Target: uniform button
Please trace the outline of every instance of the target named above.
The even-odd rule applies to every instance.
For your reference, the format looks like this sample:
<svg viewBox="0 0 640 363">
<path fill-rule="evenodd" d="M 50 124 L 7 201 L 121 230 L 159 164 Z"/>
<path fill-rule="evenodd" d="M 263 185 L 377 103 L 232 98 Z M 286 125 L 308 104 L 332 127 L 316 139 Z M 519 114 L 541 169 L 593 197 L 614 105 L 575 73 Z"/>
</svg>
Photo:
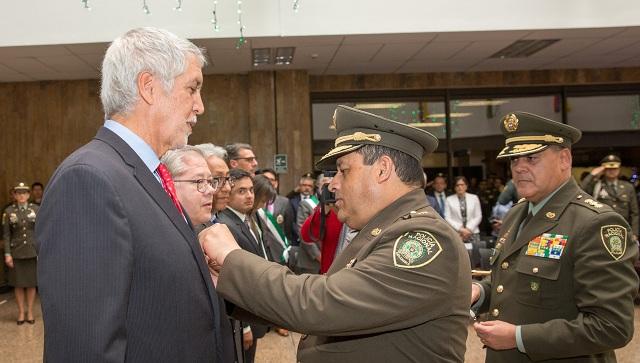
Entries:
<svg viewBox="0 0 640 363">
<path fill-rule="evenodd" d="M 23 234 L 23 237 L 26 237 L 26 234 Z"/>
<path fill-rule="evenodd" d="M 498 317 L 499 315 L 499 310 L 497 309 L 493 309 L 491 313 L 493 317 Z"/>
<path fill-rule="evenodd" d="M 614 203 L 613 208 L 616 208 L 618 206 L 615 204 Z"/>
<path fill-rule="evenodd" d="M 508 269 L 509 265 L 509 263 L 505 261 L 505 262 L 502 263 L 501 268 L 504 270 Z"/>
<path fill-rule="evenodd" d="M 496 290 L 498 294 L 499 293 L 501 293 L 505 290 L 504 289 L 503 285 L 499 285 Z"/>
<path fill-rule="evenodd" d="M 23 230 L 26 230 L 26 227 L 23 227 Z"/>
<path fill-rule="evenodd" d="M 532 270 L 533 273 L 535 274 L 539 272 L 539 271 L 538 267 L 534 267 Z"/>
<path fill-rule="evenodd" d="M 28 242 L 24 241 L 23 244 L 26 244 Z"/>
</svg>

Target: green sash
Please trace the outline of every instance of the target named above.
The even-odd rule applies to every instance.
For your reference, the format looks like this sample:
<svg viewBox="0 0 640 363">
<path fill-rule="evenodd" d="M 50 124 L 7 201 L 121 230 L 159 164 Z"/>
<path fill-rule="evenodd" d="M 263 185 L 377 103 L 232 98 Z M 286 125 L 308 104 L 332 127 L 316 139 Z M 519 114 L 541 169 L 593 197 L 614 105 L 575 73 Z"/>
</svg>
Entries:
<svg viewBox="0 0 640 363">
<path fill-rule="evenodd" d="M 284 233 L 278 224 L 275 217 L 273 215 L 267 208 L 263 208 L 256 211 L 260 217 L 265 223 L 267 227 L 274 236 L 278 242 L 283 248 L 283 252 L 280 257 L 280 261 L 287 264 L 289 257 L 289 251 L 291 247 Z"/>
</svg>

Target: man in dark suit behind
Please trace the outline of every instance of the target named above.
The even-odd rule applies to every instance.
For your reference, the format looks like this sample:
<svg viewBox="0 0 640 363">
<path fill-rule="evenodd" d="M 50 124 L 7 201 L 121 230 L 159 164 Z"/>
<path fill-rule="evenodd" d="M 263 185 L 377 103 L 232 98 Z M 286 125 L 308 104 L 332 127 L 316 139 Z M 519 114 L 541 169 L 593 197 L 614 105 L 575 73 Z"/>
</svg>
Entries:
<svg viewBox="0 0 640 363">
<path fill-rule="evenodd" d="M 257 228 L 253 223 L 251 214 L 253 209 L 254 202 L 253 181 L 250 173 L 242 169 L 231 169 L 229 175 L 234 181 L 227 207 L 218 214 L 218 222 L 227 225 L 233 236 L 241 248 L 263 258 L 268 259 L 268 253 Z M 245 363 L 253 363 L 257 346 L 257 340 L 263 337 L 268 330 L 268 326 L 253 323 L 250 325 L 243 323 L 243 343 L 245 351 Z"/>
<path fill-rule="evenodd" d="M 38 266 L 45 334 L 44 360 L 50 362 L 217 362 L 222 361 L 219 330 L 219 305 L 204 258 L 188 217 L 177 200 L 170 174 L 158 158 L 169 149 L 185 145 L 199 114 L 204 111 L 200 93 L 203 78 L 201 70 L 206 59 L 195 45 L 166 31 L 150 28 L 133 29 L 114 41 L 106 52 L 102 68 L 101 98 L 107 120 L 94 139 L 71 155 L 58 167 L 46 191 L 36 227 L 39 256 Z M 203 233 L 227 235 L 224 226 L 215 226 Z"/>
<path fill-rule="evenodd" d="M 432 187 L 433 187 L 433 192 L 428 194 L 427 198 L 429 202 L 442 218 L 445 218 L 445 203 L 447 195 L 446 192 L 447 183 L 446 179 L 442 174 L 438 174 L 434 179 Z"/>
</svg>

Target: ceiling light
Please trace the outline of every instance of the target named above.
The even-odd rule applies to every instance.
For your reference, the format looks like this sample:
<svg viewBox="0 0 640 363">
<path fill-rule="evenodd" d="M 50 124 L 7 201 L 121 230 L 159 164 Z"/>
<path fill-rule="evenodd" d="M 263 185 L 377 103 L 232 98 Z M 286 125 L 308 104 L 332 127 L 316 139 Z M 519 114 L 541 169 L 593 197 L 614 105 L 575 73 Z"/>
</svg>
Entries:
<svg viewBox="0 0 640 363">
<path fill-rule="evenodd" d="M 561 39 L 525 39 L 523 40 L 518 40 L 497 52 L 488 58 L 526 58 L 546 48 L 559 41 Z"/>
<path fill-rule="evenodd" d="M 456 105 L 456 106 L 463 107 L 471 107 L 492 106 L 498 106 L 510 102 L 507 100 L 470 100 L 466 101 L 459 101 Z"/>
<path fill-rule="evenodd" d="M 359 109 L 386 109 L 397 108 L 405 106 L 405 104 L 403 103 L 357 103 L 359 104 L 355 104 L 354 108 Z"/>
<path fill-rule="evenodd" d="M 472 113 L 464 112 L 453 112 L 449 114 L 451 118 L 460 118 L 467 117 L 472 115 Z M 432 114 L 429 114 L 423 117 L 426 118 L 444 118 L 446 117 L 445 113 L 436 113 Z"/>
<path fill-rule="evenodd" d="M 253 48 L 252 51 L 252 60 L 253 66 L 257 66 L 265 64 L 270 64 L 272 63 L 271 58 L 271 49 L 269 48 Z"/>
<path fill-rule="evenodd" d="M 273 62 L 277 65 L 288 65 L 292 63 L 294 55 L 295 49 L 294 47 L 280 47 L 276 49 L 275 56 L 275 62 Z"/>
<path fill-rule="evenodd" d="M 424 127 L 441 127 L 445 125 L 445 123 L 443 122 L 422 122 L 418 123 L 408 123 L 408 125 L 415 127 L 421 128 Z"/>
</svg>

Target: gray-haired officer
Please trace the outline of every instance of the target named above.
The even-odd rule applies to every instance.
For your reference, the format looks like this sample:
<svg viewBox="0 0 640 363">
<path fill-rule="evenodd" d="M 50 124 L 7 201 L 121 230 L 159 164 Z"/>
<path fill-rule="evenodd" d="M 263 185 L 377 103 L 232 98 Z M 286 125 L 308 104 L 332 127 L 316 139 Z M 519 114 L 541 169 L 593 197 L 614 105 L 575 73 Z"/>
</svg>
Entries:
<svg viewBox="0 0 640 363">
<path fill-rule="evenodd" d="M 20 181 L 13 189 L 15 201 L 4 210 L 2 217 L 2 222 L 4 245 L 4 255 L 5 263 L 9 268 L 9 285 L 13 286 L 18 307 L 17 325 L 22 325 L 25 321 L 31 324 L 35 323 L 33 308 L 36 293 L 37 279 L 37 255 L 34 243 L 34 230 L 36 217 L 39 206 L 29 202 L 30 186 Z"/>
<path fill-rule="evenodd" d="M 598 201 L 609 206 L 615 211 L 622 215 L 632 228 L 634 238 L 638 239 L 640 226 L 640 216 L 637 197 L 635 193 L 635 189 L 631 183 L 619 179 L 621 162 L 618 156 L 612 154 L 602 158 L 600 166 L 593 169 L 585 178 L 582 182 L 582 187 L 586 192 L 590 194 Z"/>
<path fill-rule="evenodd" d="M 214 272 L 220 271 L 217 289 L 226 299 L 278 325 L 310 335 L 302 337 L 298 349 L 298 362 L 462 362 L 464 357 L 468 317 L 471 279 L 468 255 L 456 233 L 427 202 L 423 190 L 422 156 L 436 149 L 437 139 L 428 132 L 345 106 L 339 106 L 334 117 L 338 135 L 333 149 L 321 159 L 317 166 L 325 170 L 328 165 L 337 165 L 338 171 L 328 187 L 335 193 L 339 219 L 359 232 L 345 249 L 338 255 L 326 275 L 295 275 L 286 268 L 244 251 L 228 236 L 209 236 L 200 240 L 212 262 Z"/>
<path fill-rule="evenodd" d="M 524 198 L 506 214 L 491 261 L 491 277 L 472 286 L 472 307 L 488 314 L 488 321 L 474 323 L 476 333 L 487 348 L 486 362 L 616 362 L 614 350 L 627 344 L 633 336 L 634 297 L 639 282 L 632 264 L 638 256 L 638 250 L 631 237 L 630 227 L 621 216 L 580 189 L 571 175 L 572 157 L 570 147 L 582 137 L 578 129 L 530 113 L 516 112 L 506 116 L 499 124 L 507 143 L 497 158 L 509 158 L 516 192 Z"/>
</svg>

